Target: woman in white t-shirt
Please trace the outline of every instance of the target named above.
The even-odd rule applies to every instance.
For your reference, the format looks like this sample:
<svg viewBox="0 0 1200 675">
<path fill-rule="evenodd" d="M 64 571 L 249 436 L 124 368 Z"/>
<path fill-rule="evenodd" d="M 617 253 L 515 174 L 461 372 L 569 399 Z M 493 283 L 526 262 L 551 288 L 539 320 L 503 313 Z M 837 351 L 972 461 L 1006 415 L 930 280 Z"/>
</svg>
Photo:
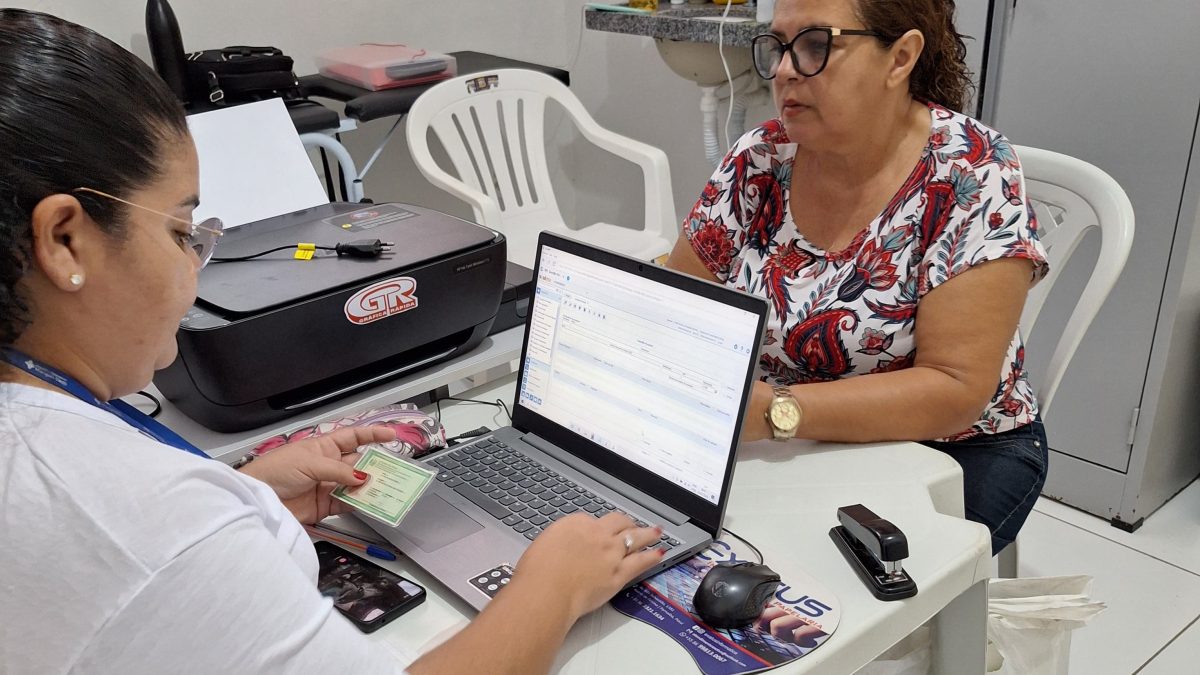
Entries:
<svg viewBox="0 0 1200 675">
<path fill-rule="evenodd" d="M 198 270 L 211 252 L 219 223 L 192 224 L 191 214 L 199 199 L 197 158 L 181 107 L 160 79 L 136 57 L 88 29 L 40 13 L 0 9 L 0 246 L 0 542 L 0 671 L 11 675 L 78 672 L 163 673 L 375 673 L 400 671 L 407 665 L 354 630 L 315 589 L 317 558 L 301 525 L 331 513 L 330 487 L 364 482 L 344 458 L 362 444 L 392 438 L 390 430 L 356 429 L 280 448 L 239 471 L 191 453 L 185 440 L 113 400 L 138 390 L 175 357 L 177 324 L 195 298 Z M 637 528 L 623 515 L 565 517 L 540 535 L 518 563 L 513 581 L 471 625 L 408 667 L 410 673 L 545 673 L 570 626 L 659 559 L 660 552 L 644 549 L 660 536 L 656 528 Z"/>
<path fill-rule="evenodd" d="M 1048 269 L 1015 151 L 1004 136 L 959 112 L 968 101 L 970 81 L 961 37 L 955 30 L 953 0 L 779 0 L 769 32 L 752 40 L 757 74 L 771 81 L 779 115 L 740 138 L 709 180 L 685 222 L 668 266 L 766 297 L 773 307 L 759 361 L 759 375 L 745 421 L 744 439 L 796 437 L 830 441 L 918 440 L 948 453 L 963 467 L 966 517 L 989 526 L 994 553 L 1013 540 L 1035 502 L 1046 477 L 1048 448 L 1034 392 L 1025 374 L 1024 348 L 1016 327 L 1028 290 Z"/>
</svg>

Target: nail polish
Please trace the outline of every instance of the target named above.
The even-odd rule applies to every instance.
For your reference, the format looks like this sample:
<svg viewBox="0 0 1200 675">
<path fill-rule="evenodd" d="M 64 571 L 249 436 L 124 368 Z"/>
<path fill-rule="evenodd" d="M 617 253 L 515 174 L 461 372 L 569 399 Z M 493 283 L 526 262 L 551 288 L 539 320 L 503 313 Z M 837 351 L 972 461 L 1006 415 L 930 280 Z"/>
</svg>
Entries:
<svg viewBox="0 0 1200 675">
<path fill-rule="evenodd" d="M 358 470 L 354 470 L 353 473 L 356 478 L 360 480 L 366 480 L 369 476 L 368 474 L 362 471 Z"/>
</svg>

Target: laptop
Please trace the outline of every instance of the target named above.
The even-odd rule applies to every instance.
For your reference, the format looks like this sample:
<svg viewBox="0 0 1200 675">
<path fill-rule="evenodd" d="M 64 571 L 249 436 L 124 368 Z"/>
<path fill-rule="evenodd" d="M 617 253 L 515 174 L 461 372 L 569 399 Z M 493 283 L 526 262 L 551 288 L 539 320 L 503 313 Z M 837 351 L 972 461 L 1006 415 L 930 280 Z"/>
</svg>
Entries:
<svg viewBox="0 0 1200 675">
<path fill-rule="evenodd" d="M 720 532 L 730 489 L 738 441 L 768 307 L 765 300 L 549 233 L 540 235 L 511 426 L 431 456 L 423 463 L 439 471 L 437 478 L 397 528 L 364 518 L 376 531 L 466 602 L 480 610 L 503 588 L 522 553 L 541 531 L 568 514 L 580 512 L 601 516 L 619 510 L 641 524 L 660 525 L 665 532 L 654 546 L 667 550 L 662 561 L 641 579 L 677 563 L 706 548 Z"/>
</svg>

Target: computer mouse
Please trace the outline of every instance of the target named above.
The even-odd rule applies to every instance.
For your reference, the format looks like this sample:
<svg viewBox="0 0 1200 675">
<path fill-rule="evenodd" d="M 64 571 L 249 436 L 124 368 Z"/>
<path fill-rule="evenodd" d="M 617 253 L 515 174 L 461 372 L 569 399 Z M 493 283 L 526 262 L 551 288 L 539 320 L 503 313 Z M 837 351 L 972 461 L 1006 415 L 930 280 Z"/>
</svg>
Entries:
<svg viewBox="0 0 1200 675">
<path fill-rule="evenodd" d="M 781 577 L 766 565 L 745 561 L 718 563 L 707 572 L 693 598 L 693 604 L 700 618 L 713 628 L 734 628 L 747 625 L 760 616 L 766 604 L 781 583 Z"/>
</svg>

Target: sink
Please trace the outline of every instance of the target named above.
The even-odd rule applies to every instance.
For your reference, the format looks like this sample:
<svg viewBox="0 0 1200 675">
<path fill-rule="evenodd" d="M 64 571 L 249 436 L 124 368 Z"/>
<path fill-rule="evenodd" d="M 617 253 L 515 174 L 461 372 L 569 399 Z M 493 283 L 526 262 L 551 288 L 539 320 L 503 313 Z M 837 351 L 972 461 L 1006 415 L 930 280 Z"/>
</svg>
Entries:
<svg viewBox="0 0 1200 675">
<path fill-rule="evenodd" d="M 757 23 L 755 7 L 732 6 L 723 22 L 725 7 L 716 5 L 676 5 L 660 2 L 658 11 L 647 14 L 635 14 L 604 12 L 585 8 L 585 25 L 590 29 L 652 37 L 659 53 L 672 72 L 703 87 L 711 87 L 727 82 L 718 46 L 718 40 L 724 44 L 724 55 L 732 78 L 753 70 L 749 46 L 754 35 L 768 31 L 768 25 Z"/>
<path fill-rule="evenodd" d="M 656 38 L 655 44 L 661 57 L 671 70 L 679 76 L 692 81 L 703 87 L 720 85 L 726 82 L 726 74 L 722 63 L 718 45 L 710 43 L 684 41 Z M 735 77 L 750 70 L 753 66 L 750 48 L 725 46 L 724 53 L 730 76 Z"/>
<path fill-rule="evenodd" d="M 768 30 L 768 25 L 757 23 L 754 7 L 734 6 L 723 22 L 724 7 L 711 4 L 705 5 L 671 5 L 663 1 L 655 12 L 644 14 L 606 12 L 591 8 L 584 9 L 586 27 L 595 30 L 651 37 L 657 39 L 686 42 L 716 44 L 719 40 L 728 46 L 748 48 L 753 37 Z"/>
</svg>

